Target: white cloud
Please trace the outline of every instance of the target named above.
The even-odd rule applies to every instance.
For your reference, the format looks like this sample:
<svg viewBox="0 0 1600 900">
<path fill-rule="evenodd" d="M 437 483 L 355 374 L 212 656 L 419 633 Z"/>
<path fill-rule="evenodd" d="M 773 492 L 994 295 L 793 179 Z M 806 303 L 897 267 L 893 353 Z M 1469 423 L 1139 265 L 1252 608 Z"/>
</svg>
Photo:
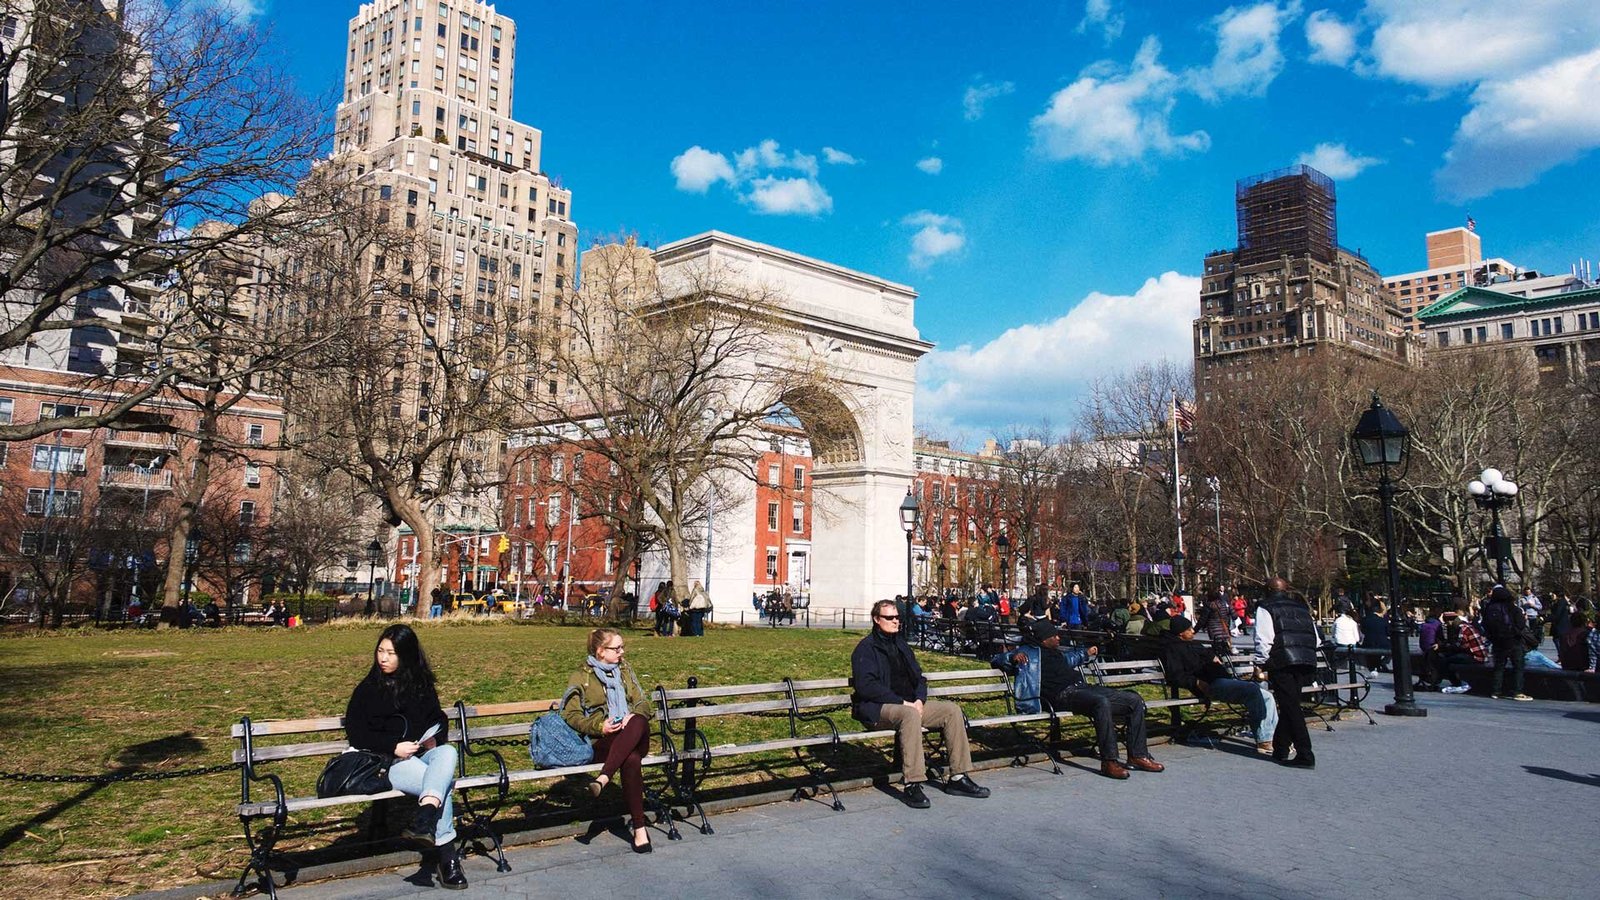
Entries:
<svg viewBox="0 0 1600 900">
<path fill-rule="evenodd" d="M 1436 175 L 1436 185 L 1444 196 L 1459 200 L 1474 199 L 1504 188 L 1518 188 L 1532 183 L 1546 170 L 1576 159 L 1600 145 L 1600 106 L 1594 99 L 1600 92 L 1600 48 L 1585 54 L 1561 59 L 1514 79 L 1485 82 L 1472 95 L 1473 109 L 1461 120 L 1441 170 Z"/>
<path fill-rule="evenodd" d="M 715 183 L 724 182 L 738 194 L 739 200 L 763 214 L 818 216 L 832 211 L 833 199 L 818 179 L 819 165 L 817 156 L 799 151 L 785 153 L 776 140 L 766 139 L 735 154 L 731 162 L 726 155 L 695 145 L 673 159 L 671 169 L 680 191 L 704 193 Z M 822 154 L 830 164 L 851 165 L 860 162 L 848 153 L 827 146 Z M 800 172 L 800 177 L 778 174 L 783 172 Z"/>
<path fill-rule="evenodd" d="M 922 210 L 904 217 L 902 224 L 918 229 L 912 236 L 908 262 L 915 268 L 925 268 L 936 259 L 961 250 L 966 244 L 962 223 L 956 218 Z"/>
<path fill-rule="evenodd" d="M 782 153 L 778 141 L 771 139 L 767 139 L 760 142 L 757 146 L 745 149 L 733 158 L 741 175 L 748 177 L 757 172 L 764 170 L 794 169 L 814 178 L 818 173 L 818 164 L 815 156 L 796 151 L 791 154 Z"/>
<path fill-rule="evenodd" d="M 1214 100 L 1239 95 L 1261 95 L 1282 70 L 1285 61 L 1278 41 L 1285 25 L 1299 14 L 1298 2 L 1291 2 L 1281 7 L 1272 1 L 1248 7 L 1230 7 L 1211 21 L 1217 31 L 1217 49 L 1211 66 L 1190 73 L 1195 92 L 1205 99 Z"/>
<path fill-rule="evenodd" d="M 1060 160 L 1078 158 L 1102 166 L 1139 161 L 1149 154 L 1166 156 L 1208 149 L 1211 139 L 1203 130 L 1174 136 L 1169 125 L 1180 80 L 1159 63 L 1160 43 L 1153 35 L 1145 39 L 1126 73 L 1107 63 L 1099 63 L 1086 69 L 1078 79 L 1052 96 L 1046 110 L 1031 121 L 1035 147 L 1050 158 Z"/>
<path fill-rule="evenodd" d="M 756 179 L 751 183 L 750 190 L 742 199 L 761 213 L 774 215 L 793 214 L 816 216 L 832 211 L 833 199 L 815 179 L 799 177 L 780 178 L 775 176 L 765 176 Z"/>
<path fill-rule="evenodd" d="M 705 193 L 709 187 L 719 181 L 735 182 L 735 173 L 727 158 L 719 152 L 711 152 L 696 144 L 673 159 L 670 166 L 678 190 L 697 193 Z"/>
<path fill-rule="evenodd" d="M 1342 180 L 1354 178 L 1367 168 L 1382 163 L 1380 159 L 1355 155 L 1342 143 L 1323 142 L 1318 144 L 1310 151 L 1300 154 L 1295 163 L 1308 165 L 1336 180 Z"/>
<path fill-rule="evenodd" d="M 1199 308 L 1200 278 L 1170 271 L 1146 281 L 1133 296 L 1090 293 L 1064 316 L 1048 322 L 1013 327 L 981 347 L 966 345 L 932 351 L 918 363 L 917 424 L 930 430 L 949 432 L 962 428 L 991 429 L 1049 419 L 1058 423 L 1075 420 L 1079 404 L 1097 375 L 1165 359 L 1186 361 L 1193 351 L 1190 325 Z"/>
<path fill-rule="evenodd" d="M 204 4 L 233 15 L 241 20 L 254 20 L 266 12 L 267 0 L 204 0 Z"/>
<path fill-rule="evenodd" d="M 1309 60 L 1315 63 L 1324 63 L 1341 67 L 1346 66 L 1356 54 L 1357 49 L 1356 40 L 1358 29 L 1355 25 L 1343 22 L 1337 15 L 1327 10 L 1318 10 L 1310 14 L 1305 24 L 1305 34 L 1307 42 L 1311 49 Z"/>
<path fill-rule="evenodd" d="M 1125 26 L 1125 17 L 1119 13 L 1114 13 L 1111 0 L 1086 0 L 1084 17 L 1076 27 L 1077 34 L 1087 34 L 1092 29 L 1099 31 L 1107 45 L 1121 35 Z"/>
<path fill-rule="evenodd" d="M 1516 4 L 1492 0 L 1438 0 L 1426 4 L 1403 0 L 1369 0 L 1364 16 L 1375 23 L 1370 51 L 1372 74 L 1439 92 L 1468 88 L 1471 107 L 1460 121 L 1434 180 L 1442 197 L 1456 202 L 1530 184 L 1552 167 L 1577 159 L 1600 146 L 1600 129 L 1594 97 L 1600 93 L 1600 71 L 1595 60 L 1600 41 L 1600 5 L 1590 0 L 1525 0 Z"/>
<path fill-rule="evenodd" d="M 942 170 L 943 166 L 943 162 L 941 158 L 935 156 L 931 156 L 918 160 L 915 164 L 916 168 L 929 175 L 938 175 Z"/>
<path fill-rule="evenodd" d="M 982 118 L 987 102 L 992 99 L 1011 94 L 1016 90 L 1013 81 L 989 83 L 981 82 L 967 87 L 963 96 L 964 118 L 969 121 L 975 121 Z"/>
</svg>

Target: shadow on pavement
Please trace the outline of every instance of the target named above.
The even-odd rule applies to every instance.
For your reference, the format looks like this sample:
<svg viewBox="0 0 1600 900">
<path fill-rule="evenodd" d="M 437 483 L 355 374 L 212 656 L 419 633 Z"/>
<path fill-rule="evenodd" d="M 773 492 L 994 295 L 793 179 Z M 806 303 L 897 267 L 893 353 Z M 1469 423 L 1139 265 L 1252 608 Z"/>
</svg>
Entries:
<svg viewBox="0 0 1600 900">
<path fill-rule="evenodd" d="M 1541 776 L 1600 788 L 1600 774 L 1580 775 L 1567 771 L 1545 767 L 1524 765 L 1523 767 L 1528 773 Z"/>
<path fill-rule="evenodd" d="M 1600 723 L 1600 712 L 1576 711 L 1565 713 L 1563 717 L 1565 718 L 1596 723 Z"/>
</svg>

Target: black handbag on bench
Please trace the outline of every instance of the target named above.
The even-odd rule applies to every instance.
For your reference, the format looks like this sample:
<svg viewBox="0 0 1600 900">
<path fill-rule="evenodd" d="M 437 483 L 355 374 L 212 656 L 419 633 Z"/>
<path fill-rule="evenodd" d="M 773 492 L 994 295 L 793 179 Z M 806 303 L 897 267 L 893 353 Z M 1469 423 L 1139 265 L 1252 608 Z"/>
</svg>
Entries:
<svg viewBox="0 0 1600 900">
<path fill-rule="evenodd" d="M 364 750 L 350 750 L 341 753 L 329 760 L 317 782 L 317 797 L 322 798 L 352 795 L 364 795 L 382 793 L 392 789 L 387 772 L 393 760 L 386 755 Z"/>
</svg>

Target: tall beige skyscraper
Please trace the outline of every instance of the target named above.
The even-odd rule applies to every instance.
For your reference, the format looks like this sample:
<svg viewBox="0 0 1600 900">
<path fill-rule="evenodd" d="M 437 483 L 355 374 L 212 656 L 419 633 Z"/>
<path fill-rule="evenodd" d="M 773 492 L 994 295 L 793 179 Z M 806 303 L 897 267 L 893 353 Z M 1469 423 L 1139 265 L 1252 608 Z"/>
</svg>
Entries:
<svg viewBox="0 0 1600 900">
<path fill-rule="evenodd" d="M 430 229 L 434 252 L 428 290 L 443 303 L 458 299 L 467 309 L 489 297 L 515 307 L 520 316 L 546 318 L 575 279 L 577 230 L 571 219 L 571 192 L 554 183 L 541 169 L 541 131 L 511 118 L 517 24 L 488 4 L 471 0 L 380 0 L 362 5 L 349 26 L 344 95 L 336 114 L 335 158 L 369 174 L 380 196 L 404 210 L 405 222 Z"/>
</svg>

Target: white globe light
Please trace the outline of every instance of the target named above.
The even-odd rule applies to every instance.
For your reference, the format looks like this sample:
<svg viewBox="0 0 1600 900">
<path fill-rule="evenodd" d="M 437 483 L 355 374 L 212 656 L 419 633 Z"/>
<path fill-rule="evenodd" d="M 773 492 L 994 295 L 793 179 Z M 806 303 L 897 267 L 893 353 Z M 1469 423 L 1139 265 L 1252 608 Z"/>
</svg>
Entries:
<svg viewBox="0 0 1600 900">
<path fill-rule="evenodd" d="M 1495 484 L 1494 491 L 1499 494 L 1509 497 L 1515 496 L 1518 491 L 1518 486 L 1513 482 L 1503 480 Z"/>
<path fill-rule="evenodd" d="M 1487 486 L 1492 487 L 1498 482 L 1502 480 L 1502 475 L 1501 471 L 1495 468 L 1487 468 L 1482 473 L 1480 477 L 1481 481 Z"/>
<path fill-rule="evenodd" d="M 1468 483 L 1467 489 L 1469 493 L 1474 496 L 1483 496 L 1488 492 L 1488 488 L 1481 480 L 1474 480 Z"/>
</svg>

